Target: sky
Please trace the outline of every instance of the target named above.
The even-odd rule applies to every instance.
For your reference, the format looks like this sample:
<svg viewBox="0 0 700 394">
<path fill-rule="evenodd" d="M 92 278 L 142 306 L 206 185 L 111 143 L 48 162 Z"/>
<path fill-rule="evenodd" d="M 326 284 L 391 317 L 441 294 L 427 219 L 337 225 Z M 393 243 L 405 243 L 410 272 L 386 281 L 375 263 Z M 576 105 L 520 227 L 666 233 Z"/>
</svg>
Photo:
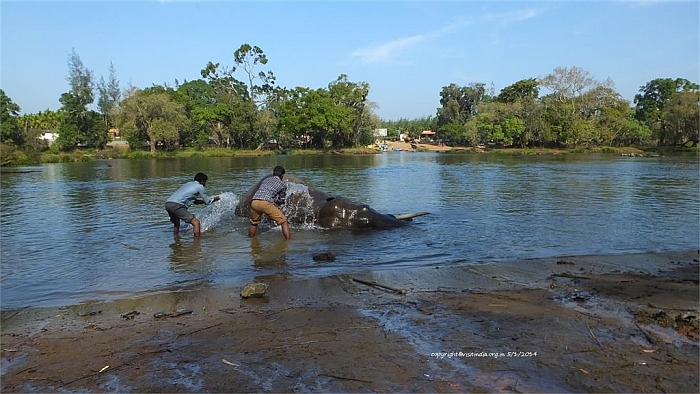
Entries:
<svg viewBox="0 0 700 394">
<path fill-rule="evenodd" d="M 67 80 L 69 55 L 74 49 L 86 67 L 93 71 L 95 82 L 108 77 L 111 61 L 122 89 L 196 80 L 209 61 L 230 68 L 235 66 L 233 54 L 242 44 L 261 47 L 270 62 L 255 71 L 273 71 L 279 87 L 324 88 L 344 73 L 351 82 L 367 82 L 370 86 L 369 100 L 376 104 L 375 112 L 384 120 L 412 119 L 436 115 L 442 88 L 452 83 L 462 86 L 483 82 L 494 94 L 522 79 L 545 77 L 557 67 L 579 67 L 601 82 L 610 78 L 617 92 L 630 103 L 645 83 L 657 78 L 684 78 L 700 84 L 699 2 L 654 0 L 632 1 L 419 1 L 218 1 L 12 1 L 0 0 L 0 87 L 21 109 L 21 114 L 60 109 L 59 95 L 70 90 Z M 243 81 L 245 75 L 241 69 L 234 76 Z"/>
</svg>

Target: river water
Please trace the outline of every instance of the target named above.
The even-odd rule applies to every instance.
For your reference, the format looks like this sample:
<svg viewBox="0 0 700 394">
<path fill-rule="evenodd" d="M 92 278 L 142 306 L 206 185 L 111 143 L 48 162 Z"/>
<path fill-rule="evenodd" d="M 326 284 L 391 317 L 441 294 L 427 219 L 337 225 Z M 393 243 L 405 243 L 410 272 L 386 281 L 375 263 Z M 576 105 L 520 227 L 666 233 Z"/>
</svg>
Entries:
<svg viewBox="0 0 700 394">
<path fill-rule="evenodd" d="M 648 158 L 626 157 L 604 154 L 528 156 L 399 152 L 387 152 L 375 155 L 339 156 L 286 156 L 243 158 L 204 158 L 144 160 L 108 160 L 83 163 L 65 163 L 16 168 L 17 173 L 1 174 L 0 299 L 2 310 L 33 306 L 60 306 L 207 286 L 237 286 L 270 276 L 289 280 L 363 271 L 451 265 L 568 255 L 610 254 L 698 249 L 700 237 L 699 167 L 697 154 Z M 247 219 L 232 214 L 239 197 L 276 165 L 284 165 L 288 172 L 331 194 L 366 203 L 381 212 L 397 214 L 424 211 L 431 214 L 415 219 L 411 226 L 383 231 L 357 232 L 316 228 L 312 225 L 292 226 L 292 240 L 285 243 L 278 228 L 263 227 L 255 240 L 247 238 Z M 196 240 L 186 224 L 180 236 L 174 236 L 163 204 L 169 195 L 199 171 L 209 174 L 208 192 L 223 198 L 212 206 L 195 206 L 190 210 L 203 221 L 203 236 Z M 312 254 L 330 251 L 337 257 L 334 262 L 314 262 Z"/>
</svg>

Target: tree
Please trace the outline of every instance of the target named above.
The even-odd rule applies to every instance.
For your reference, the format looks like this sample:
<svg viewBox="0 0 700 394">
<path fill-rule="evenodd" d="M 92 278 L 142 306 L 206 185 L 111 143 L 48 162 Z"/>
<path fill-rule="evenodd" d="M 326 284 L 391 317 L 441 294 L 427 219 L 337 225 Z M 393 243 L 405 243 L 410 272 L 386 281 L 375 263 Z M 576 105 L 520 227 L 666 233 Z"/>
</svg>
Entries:
<svg viewBox="0 0 700 394">
<path fill-rule="evenodd" d="M 101 77 L 97 85 L 98 95 L 97 106 L 104 119 L 105 123 L 109 126 L 114 122 L 110 119 L 110 115 L 114 109 L 118 106 L 121 98 L 121 91 L 119 86 L 119 82 L 116 76 L 116 71 L 112 62 L 110 62 L 108 82 L 105 82 L 104 77 Z"/>
<path fill-rule="evenodd" d="M 71 92 L 82 106 L 86 106 L 93 103 L 94 99 L 94 89 L 93 72 L 84 66 L 79 56 L 73 47 L 68 60 L 69 74 L 67 78 L 71 88 Z"/>
<path fill-rule="evenodd" d="M 118 125 L 122 133 L 126 137 L 133 149 L 140 146 L 142 142 L 149 142 L 150 152 L 155 152 L 157 145 L 161 143 L 168 148 L 176 145 L 179 139 L 179 132 L 184 129 L 187 123 L 183 105 L 174 101 L 165 93 L 149 93 L 142 91 L 136 91 L 133 95 L 125 99 L 122 103 L 117 120 Z"/>
<path fill-rule="evenodd" d="M 652 131 L 656 136 L 660 145 L 665 144 L 666 135 L 665 131 L 662 127 L 662 113 L 665 106 L 672 97 L 680 92 L 698 92 L 698 84 L 689 81 L 681 78 L 674 79 L 668 78 L 657 78 L 640 87 L 640 94 L 635 95 L 634 102 L 636 105 L 636 110 L 635 115 L 637 119 L 645 123 Z"/>
<path fill-rule="evenodd" d="M 539 82 L 534 77 L 529 79 L 524 79 L 502 89 L 496 100 L 503 103 L 511 103 L 522 100 L 533 101 L 537 99 L 539 95 Z"/>
<path fill-rule="evenodd" d="M 46 110 L 31 114 L 25 114 L 21 116 L 19 120 L 20 126 L 23 130 L 25 132 L 31 129 L 38 130 L 56 130 L 65 120 L 65 114 L 62 110 L 56 111 L 52 111 L 48 109 Z"/>
<path fill-rule="evenodd" d="M 228 119 L 227 108 L 223 103 L 218 102 L 215 90 L 211 85 L 202 79 L 186 82 L 178 86 L 175 101 L 184 105 L 186 116 L 192 121 L 192 126 L 189 131 L 186 130 L 180 134 L 180 142 L 181 146 L 193 145 L 199 147 L 207 145 L 210 140 L 215 141 L 219 145 L 224 145 L 228 146 L 227 129 L 229 123 Z"/>
<path fill-rule="evenodd" d="M 346 135 L 337 135 L 338 139 L 337 146 L 358 146 L 362 141 L 367 141 L 367 134 L 372 132 L 369 127 L 367 111 L 371 111 L 372 104 L 367 99 L 370 89 L 369 83 L 364 82 L 356 83 L 348 81 L 347 74 L 341 74 L 337 79 L 328 85 L 328 91 L 337 104 L 350 110 L 353 115 L 352 126 L 350 130 L 338 130 L 339 133 L 350 133 L 349 140 Z"/>
<path fill-rule="evenodd" d="M 1 88 L 0 90 L 0 141 L 3 143 L 11 143 L 17 146 L 23 145 L 22 135 L 18 120 L 20 108 Z"/>
<path fill-rule="evenodd" d="M 232 76 L 236 69 L 221 68 L 218 63 L 209 62 L 201 72 L 202 76 L 207 79 L 210 85 L 214 88 L 217 106 L 215 113 L 209 113 L 209 119 L 214 122 L 221 131 L 227 131 L 232 145 L 242 148 L 257 146 L 264 138 L 261 134 L 256 132 L 257 117 L 258 113 L 257 106 L 251 96 L 256 91 L 252 76 L 249 80 L 253 87 L 250 93 L 244 83 Z M 248 58 L 242 58 L 238 61 L 246 62 Z M 242 56 L 239 52 L 237 56 Z"/>
<path fill-rule="evenodd" d="M 259 65 L 266 65 L 268 60 L 262 49 L 257 46 L 251 46 L 248 44 L 242 44 L 234 53 L 234 60 L 237 65 L 243 69 L 247 76 L 249 93 L 251 100 L 259 105 L 266 100 L 260 98 L 260 96 L 265 96 L 273 90 L 276 79 L 272 71 L 259 71 L 256 75 L 255 68 Z M 256 80 L 261 81 L 260 85 L 256 84 Z"/>
<path fill-rule="evenodd" d="M 661 115 L 661 120 L 665 134 L 665 140 L 669 143 L 677 145 L 684 145 L 690 142 L 694 146 L 698 145 L 700 111 L 700 92 L 683 91 L 672 96 L 665 105 Z"/>
<path fill-rule="evenodd" d="M 484 101 L 486 91 L 484 83 L 473 83 L 468 86 L 460 87 L 454 83 L 442 88 L 440 103 L 442 107 L 437 109 L 438 117 L 438 127 L 454 122 L 461 124 L 471 117 L 477 114 L 477 110 L 478 104 Z"/>
<path fill-rule="evenodd" d="M 89 111 L 85 108 L 84 99 L 71 92 L 67 92 L 62 94 L 60 101 L 62 105 L 61 111 L 66 115 L 58 130 L 58 137 L 55 143 L 60 149 L 68 151 L 72 150 L 80 146 L 102 148 L 106 145 L 108 139 L 107 128 L 100 114 L 94 111 Z"/>
<path fill-rule="evenodd" d="M 589 72 L 577 67 L 568 68 L 562 67 L 556 67 L 554 72 L 540 79 L 540 85 L 548 89 L 552 92 L 541 100 L 545 107 L 545 116 L 556 136 L 554 142 L 568 146 L 575 146 L 580 143 L 596 143 L 595 132 L 595 117 L 598 116 L 601 105 L 604 105 L 605 100 L 610 103 L 616 99 L 612 81 L 608 79 L 604 81 L 599 81 L 590 76 Z"/>
</svg>

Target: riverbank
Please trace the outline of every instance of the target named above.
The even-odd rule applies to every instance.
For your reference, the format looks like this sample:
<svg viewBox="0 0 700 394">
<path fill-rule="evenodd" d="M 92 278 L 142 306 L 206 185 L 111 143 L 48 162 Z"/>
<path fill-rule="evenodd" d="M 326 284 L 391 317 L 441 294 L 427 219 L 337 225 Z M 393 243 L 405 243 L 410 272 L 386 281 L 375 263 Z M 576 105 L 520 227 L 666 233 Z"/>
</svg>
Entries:
<svg viewBox="0 0 700 394">
<path fill-rule="evenodd" d="M 15 149 L 9 149 L 3 145 L 2 154 L 2 168 L 10 168 L 15 166 L 51 163 L 83 162 L 104 159 L 152 159 L 175 158 L 208 157 L 253 157 L 283 155 L 351 155 L 382 154 L 375 148 L 365 147 L 321 150 L 315 149 L 263 150 L 237 150 L 225 148 L 207 148 L 198 150 L 191 148 L 174 151 L 133 151 L 117 148 L 109 148 L 102 150 L 78 150 L 71 152 L 55 152 L 51 151 L 37 152 L 27 152 Z M 396 141 L 387 143 L 390 153 L 395 148 L 401 151 L 412 152 L 471 153 L 490 154 L 529 155 L 560 155 L 574 153 L 610 153 L 628 156 L 637 156 L 642 157 L 662 155 L 666 152 L 698 152 L 698 148 L 623 147 L 604 147 L 561 149 L 547 148 L 508 148 L 486 147 L 453 147 L 436 144 L 410 143 Z"/>
<path fill-rule="evenodd" d="M 264 298 L 242 300 L 239 288 L 210 288 L 187 292 L 164 293 L 103 303 L 92 303 L 57 309 L 25 309 L 2 312 L 2 392 L 62 391 L 173 392 L 292 392 L 296 391 L 401 392 L 698 392 L 698 276 L 698 251 L 594 256 L 563 256 L 555 258 L 377 272 L 295 281 L 276 276 L 257 279 L 270 285 Z"/>
</svg>

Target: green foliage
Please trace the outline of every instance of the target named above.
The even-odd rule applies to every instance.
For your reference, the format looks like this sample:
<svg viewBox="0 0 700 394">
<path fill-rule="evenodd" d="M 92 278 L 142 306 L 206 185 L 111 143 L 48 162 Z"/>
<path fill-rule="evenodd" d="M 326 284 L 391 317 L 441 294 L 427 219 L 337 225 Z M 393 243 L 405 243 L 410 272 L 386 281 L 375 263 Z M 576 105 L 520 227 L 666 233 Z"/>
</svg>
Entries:
<svg viewBox="0 0 700 394">
<path fill-rule="evenodd" d="M 0 90 L 1 130 L 0 139 L 7 145 L 14 145 L 30 152 L 46 149 L 37 138 L 41 131 L 57 131 L 59 136 L 49 160 L 65 160 L 62 155 L 80 148 L 103 148 L 108 141 L 108 127 L 118 125 L 121 136 L 130 142 L 131 156 L 143 155 L 144 142 L 150 149 L 152 157 L 160 156 L 160 152 L 196 148 L 190 155 L 219 155 L 207 148 L 214 145 L 230 154 L 255 151 L 273 142 L 279 151 L 301 148 L 322 150 L 329 149 L 341 150 L 371 144 L 374 140 L 373 130 L 379 127 L 387 128 L 391 137 L 404 133 L 417 139 L 424 130 L 438 131 L 435 138 L 456 145 L 498 144 L 502 146 L 572 148 L 656 143 L 661 145 L 698 146 L 698 85 L 685 79 L 658 78 L 642 86 L 633 107 L 616 92 L 611 81 L 597 81 L 587 71 L 577 67 L 557 67 L 546 77 L 524 79 L 502 89 L 497 97 L 482 82 L 459 86 L 453 83 L 442 88 L 436 117 L 382 121 L 375 113 L 376 105 L 368 100 L 370 85 L 365 82 L 351 82 L 344 73 L 322 89 L 302 87 L 291 89 L 276 86 L 276 79 L 272 71 L 259 71 L 269 60 L 260 47 L 243 44 L 233 54 L 234 66 L 228 69 L 210 61 L 201 72 L 202 78 L 174 86 L 156 85 L 141 90 L 133 88 L 122 98 L 113 64 L 107 81 L 102 77 L 97 85 L 99 114 L 87 108 L 94 100 L 93 75 L 73 49 L 68 59 L 70 91 L 60 96 L 61 110 L 18 116 L 19 108 Z M 540 96 L 540 88 L 548 90 L 548 94 Z"/>
<path fill-rule="evenodd" d="M 3 166 L 8 165 L 26 165 L 38 163 L 40 162 L 40 155 L 38 151 L 27 149 L 21 149 L 13 144 L 0 143 L 0 157 Z"/>
<path fill-rule="evenodd" d="M 169 95 L 163 92 L 143 91 L 136 91 L 133 95 L 124 100 L 120 109 L 117 120 L 123 136 L 127 138 L 131 147 L 140 147 L 143 142 L 147 141 L 150 146 L 150 151 L 155 153 L 156 147 L 160 144 L 166 148 L 171 148 L 177 145 L 180 133 L 188 125 L 188 120 L 184 112 L 184 106 L 179 103 L 172 101 Z"/>
<path fill-rule="evenodd" d="M 47 109 L 47 110 L 32 114 L 25 114 L 21 116 L 19 120 L 20 126 L 25 129 L 25 132 L 31 130 L 57 130 L 64 121 L 66 117 L 64 111 L 52 111 Z"/>
<path fill-rule="evenodd" d="M 521 80 L 512 85 L 506 87 L 502 89 L 496 100 L 503 103 L 513 103 L 519 101 L 533 101 L 537 99 L 539 95 L 539 82 L 533 78 Z"/>
<path fill-rule="evenodd" d="M 42 163 L 59 163 L 82 162 L 87 162 L 95 160 L 96 157 L 94 152 L 90 151 L 84 151 L 76 150 L 72 152 L 55 152 L 49 151 L 42 153 L 40 159 Z"/>
<path fill-rule="evenodd" d="M 63 106 L 61 110 L 65 115 L 62 122 L 58 128 L 58 137 L 55 143 L 64 151 L 68 151 L 73 150 L 80 146 L 96 148 L 103 148 L 108 141 L 107 126 L 103 121 L 102 116 L 94 111 L 88 111 L 83 103 L 82 99 L 73 93 L 70 92 L 62 94 L 60 101 Z"/>
<path fill-rule="evenodd" d="M 373 131 L 371 119 L 367 116 L 369 104 L 366 99 L 369 91 L 369 85 L 365 83 L 357 83 L 349 82 L 346 75 L 341 75 L 325 89 L 312 90 L 300 87 L 288 92 L 286 100 L 277 107 L 278 123 L 281 133 L 287 135 L 294 141 L 296 146 L 317 149 L 350 147 L 373 141 L 372 133 Z"/>
<path fill-rule="evenodd" d="M 104 119 L 107 126 L 110 127 L 115 123 L 112 117 L 113 110 L 118 107 L 121 97 L 121 90 L 119 86 L 119 82 L 116 76 L 116 71 L 112 62 L 110 62 L 108 81 L 105 81 L 103 76 L 97 84 L 98 95 L 97 106 Z"/>
<path fill-rule="evenodd" d="M 5 90 L 0 89 L 0 141 L 4 143 L 11 143 L 17 146 L 23 145 L 23 140 L 19 125 L 18 118 L 20 107 L 9 98 L 4 91 Z"/>
<path fill-rule="evenodd" d="M 246 74 L 248 81 L 248 92 L 251 100 L 257 105 L 266 100 L 259 98 L 273 92 L 276 79 L 271 70 L 266 72 L 260 71 L 256 73 L 255 68 L 259 65 L 266 65 L 268 61 L 267 57 L 260 47 L 247 44 L 242 44 L 234 53 L 234 61 L 239 68 L 243 69 Z M 255 80 L 259 80 L 261 84 L 257 84 Z"/>
<path fill-rule="evenodd" d="M 420 138 L 422 131 L 429 130 L 437 130 L 437 118 L 430 116 L 412 119 L 401 118 L 397 121 L 381 120 L 379 127 L 383 128 L 387 128 L 389 135 L 398 135 L 398 133 L 407 133 L 410 138 Z"/>
<path fill-rule="evenodd" d="M 650 81 L 640 88 L 640 94 L 635 95 L 634 102 L 636 105 L 635 115 L 638 120 L 645 123 L 658 139 L 661 145 L 666 144 L 666 139 L 669 135 L 673 141 L 669 143 L 674 144 L 676 139 L 673 135 L 677 132 L 665 129 L 669 124 L 664 124 L 662 120 L 664 109 L 673 97 L 679 93 L 684 92 L 698 92 L 699 87 L 697 83 L 694 83 L 682 78 L 673 79 L 669 78 L 658 78 Z"/>
<path fill-rule="evenodd" d="M 669 99 L 661 113 L 661 122 L 664 135 L 664 140 L 673 145 L 682 146 L 690 143 L 690 146 L 698 145 L 700 110 L 700 93 L 696 91 L 684 91 L 674 95 Z"/>
<path fill-rule="evenodd" d="M 477 114 L 477 106 L 484 101 L 486 91 L 484 83 L 474 83 L 464 87 L 461 87 L 453 83 L 442 88 L 440 103 L 442 107 L 437 109 L 438 115 L 438 119 L 437 126 L 440 127 L 449 123 L 462 123 L 471 117 Z"/>
<path fill-rule="evenodd" d="M 93 72 L 84 66 L 80 57 L 73 48 L 68 60 L 69 74 L 67 78 L 71 88 L 71 92 L 78 104 L 83 107 L 84 107 L 94 102 L 94 89 Z"/>
</svg>

